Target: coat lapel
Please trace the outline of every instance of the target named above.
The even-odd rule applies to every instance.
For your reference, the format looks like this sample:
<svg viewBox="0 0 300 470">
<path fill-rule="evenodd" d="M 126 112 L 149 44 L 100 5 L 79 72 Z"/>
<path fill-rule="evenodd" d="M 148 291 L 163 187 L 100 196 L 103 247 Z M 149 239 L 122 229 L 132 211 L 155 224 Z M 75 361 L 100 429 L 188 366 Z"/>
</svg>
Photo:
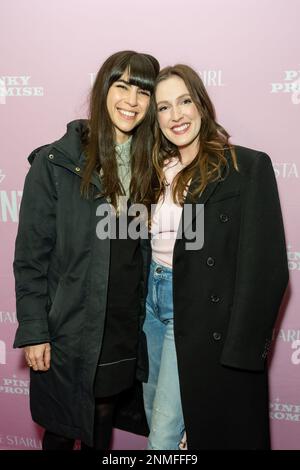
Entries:
<svg viewBox="0 0 300 470">
<path fill-rule="evenodd" d="M 196 204 L 201 204 L 205 205 L 209 199 L 215 191 L 219 184 L 226 176 L 227 171 L 231 168 L 231 164 L 230 153 L 229 151 L 225 149 L 225 155 L 227 159 L 228 167 L 226 165 L 223 169 L 221 173 L 221 178 L 215 181 L 208 184 L 203 192 L 201 193 L 196 202 Z M 200 175 L 199 170 L 198 173 L 192 180 L 188 191 L 187 196 L 184 202 L 184 205 L 194 203 L 192 200 L 190 195 L 199 183 Z"/>
<path fill-rule="evenodd" d="M 183 238 L 180 234 L 189 231 L 190 227 L 195 219 L 204 209 L 205 205 L 213 194 L 222 180 L 219 179 L 216 181 L 209 183 L 204 190 L 200 195 L 196 201 L 196 202 L 192 200 L 191 195 L 192 192 L 196 187 L 199 183 L 199 177 L 195 177 L 191 182 L 188 192 L 183 205 L 183 209 L 181 218 L 178 229 L 177 236 L 176 245 L 181 238 Z M 192 205 L 192 210 L 188 210 L 188 205 Z"/>
<path fill-rule="evenodd" d="M 196 202 L 196 204 L 203 204 L 205 205 L 209 199 L 216 189 L 219 183 L 220 183 L 220 179 L 216 181 L 208 184 L 203 192 L 201 193 Z M 192 192 L 199 183 L 199 179 L 198 178 L 194 178 L 191 183 L 186 197 L 184 203 L 184 207 L 186 204 L 190 204 L 195 203 L 191 198 L 191 194 Z"/>
</svg>

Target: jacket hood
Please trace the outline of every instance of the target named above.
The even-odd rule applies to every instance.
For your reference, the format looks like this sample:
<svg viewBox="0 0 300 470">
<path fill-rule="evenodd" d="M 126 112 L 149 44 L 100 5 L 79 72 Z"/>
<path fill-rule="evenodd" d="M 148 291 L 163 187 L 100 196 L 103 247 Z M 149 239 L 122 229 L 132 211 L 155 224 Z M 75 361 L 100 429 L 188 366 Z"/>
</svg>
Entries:
<svg viewBox="0 0 300 470">
<path fill-rule="evenodd" d="M 88 120 L 81 119 L 72 121 L 67 124 L 67 130 L 65 134 L 58 140 L 53 143 L 53 147 L 68 156 L 74 163 L 78 162 L 82 154 L 82 143 L 81 138 L 83 131 L 87 128 Z"/>
<path fill-rule="evenodd" d="M 74 120 L 67 124 L 67 130 L 65 134 L 59 139 L 52 143 L 41 146 L 32 151 L 28 158 L 29 163 L 32 164 L 36 156 L 41 149 L 47 147 L 50 149 L 52 147 L 59 151 L 66 157 L 67 157 L 70 163 L 77 164 L 85 159 L 82 149 L 82 145 L 81 138 L 83 131 L 87 128 L 88 120 L 80 119 L 82 120 Z"/>
</svg>

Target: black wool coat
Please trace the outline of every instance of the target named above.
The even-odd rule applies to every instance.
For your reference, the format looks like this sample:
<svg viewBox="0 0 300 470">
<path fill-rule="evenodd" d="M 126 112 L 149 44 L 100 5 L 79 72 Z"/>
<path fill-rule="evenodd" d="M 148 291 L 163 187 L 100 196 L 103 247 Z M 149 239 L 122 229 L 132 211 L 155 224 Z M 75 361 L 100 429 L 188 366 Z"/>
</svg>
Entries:
<svg viewBox="0 0 300 470">
<path fill-rule="evenodd" d="M 266 360 L 271 341 L 273 328 L 288 280 L 288 269 L 284 231 L 276 181 L 270 158 L 264 153 L 237 146 L 238 172 L 230 165 L 229 172 L 225 180 L 209 184 L 196 203 L 204 205 L 204 243 L 202 248 L 197 250 L 185 250 L 185 236 L 176 240 L 173 257 L 173 280 L 174 328 L 182 404 L 189 449 L 269 449 L 268 384 Z M 148 266 L 151 258 L 150 242 L 144 242 L 144 251 Z M 185 205 L 191 202 L 188 196 Z"/>
<path fill-rule="evenodd" d="M 30 406 L 33 420 L 48 430 L 66 437 L 83 440 L 88 445 L 93 445 L 94 401 L 93 385 L 103 337 L 105 318 L 110 256 L 110 242 L 108 238 L 101 240 L 96 236 L 96 227 L 101 219 L 96 210 L 107 200 L 101 195 L 102 190 L 99 178 L 96 174 L 92 177 L 93 195 L 89 200 L 80 196 L 81 174 L 85 159 L 82 149 L 81 134 L 85 126 L 85 121 L 74 121 L 68 125 L 67 132 L 60 140 L 37 149 L 28 157 L 31 167 L 26 178 L 20 212 L 20 220 L 15 250 L 14 269 L 16 289 L 18 327 L 15 338 L 14 347 L 51 342 L 51 368 L 46 372 L 31 372 L 30 389 Z M 142 403 L 136 400 L 142 385 L 138 385 L 133 391 L 125 394 L 120 404 L 120 410 L 124 409 L 124 414 L 118 413 L 116 419 L 120 416 L 120 427 L 136 433 L 147 433 Z M 143 311 L 141 307 L 141 326 L 143 319 Z"/>
</svg>

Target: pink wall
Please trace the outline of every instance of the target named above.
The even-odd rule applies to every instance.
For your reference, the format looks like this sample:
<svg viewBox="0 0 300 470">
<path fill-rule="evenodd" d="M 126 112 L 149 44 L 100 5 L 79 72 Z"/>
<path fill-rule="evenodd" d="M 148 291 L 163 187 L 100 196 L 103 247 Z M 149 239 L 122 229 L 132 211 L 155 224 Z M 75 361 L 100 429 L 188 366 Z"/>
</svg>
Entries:
<svg viewBox="0 0 300 470">
<path fill-rule="evenodd" d="M 28 370 L 24 366 L 21 352 L 11 347 L 16 326 L 12 258 L 18 218 L 18 210 L 24 179 L 28 166 L 26 158 L 32 149 L 56 139 L 64 133 L 66 123 L 73 119 L 86 116 L 87 97 L 91 82 L 91 76 L 107 56 L 118 50 L 131 49 L 152 53 L 160 60 L 162 66 L 181 62 L 189 64 L 201 72 L 216 107 L 219 121 L 228 129 L 234 142 L 265 151 L 271 156 L 277 176 L 286 227 L 287 247 L 290 264 L 291 287 L 283 321 L 279 324 L 271 370 L 270 409 L 273 449 L 300 449 L 300 322 L 298 312 L 299 302 L 300 257 L 299 184 L 300 160 L 299 125 L 300 103 L 299 25 L 300 9 L 299 0 L 190 0 L 154 0 L 150 2 L 114 0 L 103 2 L 99 0 L 53 0 L 49 2 L 38 0 L 15 0 L 2 2 L 0 22 L 0 112 L 1 128 L 0 151 L 0 207 L 1 253 L 0 290 L 0 449 L 23 449 L 40 448 L 40 430 L 31 420 L 28 407 Z M 130 434 L 115 432 L 114 449 L 143 449 L 144 439 Z"/>
</svg>

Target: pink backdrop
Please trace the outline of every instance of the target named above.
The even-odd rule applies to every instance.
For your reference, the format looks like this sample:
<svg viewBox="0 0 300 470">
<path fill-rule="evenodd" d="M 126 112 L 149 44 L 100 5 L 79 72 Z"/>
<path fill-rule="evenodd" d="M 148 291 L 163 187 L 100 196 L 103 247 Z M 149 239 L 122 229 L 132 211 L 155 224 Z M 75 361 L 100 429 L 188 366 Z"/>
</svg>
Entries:
<svg viewBox="0 0 300 470">
<path fill-rule="evenodd" d="M 300 449 L 300 327 L 299 312 L 300 244 L 299 199 L 300 143 L 299 139 L 300 93 L 299 34 L 300 0 L 154 0 L 150 2 L 114 0 L 103 2 L 99 0 L 15 0 L 10 2 L 4 0 L 1 4 L 0 31 L 0 110 L 1 128 L 0 151 L 0 207 L 1 253 L 0 290 L 0 449 L 29 449 L 40 448 L 41 431 L 31 420 L 28 403 L 28 370 L 24 365 L 21 351 L 11 349 L 16 325 L 12 259 L 24 178 L 28 168 L 27 156 L 32 149 L 55 140 L 64 133 L 67 121 L 86 116 L 87 97 L 94 74 L 106 57 L 117 50 L 132 49 L 151 53 L 157 57 L 163 66 L 180 62 L 189 64 L 201 73 L 217 109 L 218 119 L 232 135 L 233 142 L 265 151 L 271 156 L 277 177 L 285 223 L 291 282 L 280 321 L 274 333 L 275 344 L 271 371 L 270 415 L 273 449 Z M 142 449 L 145 443 L 144 438 L 116 431 L 114 449 Z"/>
</svg>

